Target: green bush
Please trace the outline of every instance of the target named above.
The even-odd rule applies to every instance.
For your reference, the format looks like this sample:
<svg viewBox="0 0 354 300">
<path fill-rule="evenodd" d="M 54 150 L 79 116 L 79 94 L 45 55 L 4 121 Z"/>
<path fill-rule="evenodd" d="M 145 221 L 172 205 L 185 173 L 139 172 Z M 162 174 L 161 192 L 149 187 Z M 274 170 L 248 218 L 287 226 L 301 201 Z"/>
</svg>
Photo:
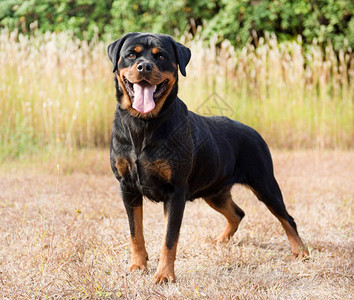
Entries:
<svg viewBox="0 0 354 300">
<path fill-rule="evenodd" d="M 178 36 L 182 34 L 187 30 L 194 34 L 197 26 L 202 25 L 202 35 L 208 38 L 216 34 L 222 39 L 228 38 L 235 46 L 244 45 L 252 33 L 256 32 L 258 36 L 262 36 L 266 32 L 275 32 L 280 40 L 287 40 L 292 39 L 301 34 L 305 43 L 310 43 L 316 38 L 318 42 L 325 43 L 330 39 L 335 49 L 343 48 L 346 37 L 350 48 L 354 48 L 354 2 L 350 0 L 256 0 L 209 0 L 139 0 L 108 0 L 102 1 L 84 0 L 4 0 L 0 2 L 0 26 L 7 27 L 11 30 L 17 28 L 23 32 L 29 32 L 31 23 L 37 20 L 39 31 L 60 31 L 71 30 L 78 38 L 90 40 L 97 34 L 100 38 L 110 36 L 117 37 L 127 32 L 136 31 L 146 31 L 166 33 Z"/>
<path fill-rule="evenodd" d="M 237 1 L 227 0 L 222 0 L 220 12 L 213 17 L 208 23 L 204 33 L 211 35 L 217 33 L 223 37 L 229 39 L 232 43 L 238 35 L 244 45 L 253 30 L 259 35 L 263 36 L 266 31 L 271 32 L 275 32 L 280 40 L 288 40 L 293 38 L 300 34 L 303 38 L 305 43 L 310 43 L 316 38 L 318 42 L 325 43 L 331 39 L 335 49 L 343 48 L 344 44 L 344 39 L 347 38 L 350 47 L 353 48 L 354 44 L 354 19 L 352 15 L 354 11 L 354 2 L 349 0 L 296 0 L 292 1 L 284 0 L 266 0 L 262 1 L 242 0 Z"/>
<path fill-rule="evenodd" d="M 4 0 L 0 2 L 0 24 L 11 29 L 17 28 L 25 33 L 30 31 L 30 25 L 37 20 L 40 32 L 48 31 L 55 32 L 67 31 L 68 30 L 73 31 L 75 35 L 82 39 L 92 39 L 97 31 L 100 35 L 104 34 L 106 25 L 111 21 L 111 9 L 113 0 L 98 1 L 92 0 Z"/>
</svg>

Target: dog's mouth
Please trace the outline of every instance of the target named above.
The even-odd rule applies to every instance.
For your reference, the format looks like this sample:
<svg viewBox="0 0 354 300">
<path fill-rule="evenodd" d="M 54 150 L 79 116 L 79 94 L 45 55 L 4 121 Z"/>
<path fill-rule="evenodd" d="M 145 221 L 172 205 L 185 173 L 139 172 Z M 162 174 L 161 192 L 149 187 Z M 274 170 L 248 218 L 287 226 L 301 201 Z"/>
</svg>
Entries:
<svg viewBox="0 0 354 300">
<path fill-rule="evenodd" d="M 123 77 L 125 87 L 132 101 L 132 107 L 141 113 L 147 113 L 151 111 L 155 108 L 155 102 L 159 100 L 159 99 L 164 93 L 167 89 L 169 80 L 167 79 L 156 85 L 151 84 L 145 80 L 140 81 L 136 83 L 132 83 L 125 77 Z"/>
</svg>

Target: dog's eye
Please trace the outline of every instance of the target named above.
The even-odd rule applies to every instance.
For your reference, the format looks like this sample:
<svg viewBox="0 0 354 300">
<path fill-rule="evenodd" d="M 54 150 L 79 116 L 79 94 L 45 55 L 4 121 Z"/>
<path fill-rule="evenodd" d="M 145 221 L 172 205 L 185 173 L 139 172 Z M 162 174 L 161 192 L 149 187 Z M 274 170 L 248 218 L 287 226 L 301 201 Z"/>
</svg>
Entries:
<svg viewBox="0 0 354 300">
<path fill-rule="evenodd" d="M 159 54 L 157 58 L 159 58 L 157 59 L 162 61 L 166 59 L 165 56 L 161 55 L 160 55 Z"/>
<path fill-rule="evenodd" d="M 129 53 L 127 57 L 130 59 L 135 59 L 136 57 L 137 56 L 133 53 Z"/>
</svg>

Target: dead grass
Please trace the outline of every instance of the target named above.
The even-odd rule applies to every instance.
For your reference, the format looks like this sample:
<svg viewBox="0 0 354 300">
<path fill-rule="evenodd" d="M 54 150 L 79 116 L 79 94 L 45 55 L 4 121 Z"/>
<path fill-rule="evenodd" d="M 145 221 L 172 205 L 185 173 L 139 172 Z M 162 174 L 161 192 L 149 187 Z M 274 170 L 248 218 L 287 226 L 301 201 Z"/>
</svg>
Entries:
<svg viewBox="0 0 354 300">
<path fill-rule="evenodd" d="M 128 223 L 120 197 L 118 184 L 108 168 L 108 150 L 80 153 L 70 159 L 61 161 L 59 177 L 56 168 L 57 161 L 40 162 L 35 160 L 2 166 L 0 172 L 0 295 L 3 299 L 63 298 L 187 299 L 353 299 L 354 290 L 353 273 L 354 242 L 353 229 L 354 152 L 327 151 L 279 152 L 273 153 L 277 177 L 283 192 L 288 209 L 297 222 L 300 234 L 311 250 L 312 259 L 305 261 L 298 261 L 291 258 L 290 248 L 280 225 L 261 203 L 246 189 L 237 186 L 233 190 L 234 198 L 247 214 L 238 231 L 228 245 L 214 245 L 211 240 L 223 229 L 224 219 L 200 200 L 187 205 L 178 248 L 176 267 L 177 283 L 154 286 L 151 281 L 156 268 L 163 235 L 164 222 L 162 206 L 145 201 L 144 212 L 145 237 L 150 260 L 148 274 L 127 272 L 130 254 Z"/>
<path fill-rule="evenodd" d="M 315 42 L 306 52 L 300 38 L 296 41 L 281 43 L 272 35 L 257 40 L 257 48 L 250 43 L 241 49 L 234 49 L 227 40 L 217 47 L 217 36 L 206 43 L 198 36 L 193 39 L 186 34 L 181 41 L 191 49 L 192 57 L 187 69 L 187 77 L 179 76 L 179 95 L 192 111 L 205 115 L 224 115 L 240 121 L 258 130 L 271 146 L 284 149 L 322 148 L 341 149 L 354 149 L 354 125 L 354 61 L 351 49 L 342 49 L 336 54 L 330 45 L 323 51 Z M 110 134 L 116 104 L 112 68 L 106 53 L 108 42 L 96 41 L 89 42 L 76 40 L 70 32 L 40 34 L 36 32 L 29 36 L 3 29 L 0 32 L 0 129 L 0 162 L 8 158 L 13 159 L 45 147 L 65 147 L 75 149 L 85 147 L 106 147 L 110 145 Z"/>
</svg>

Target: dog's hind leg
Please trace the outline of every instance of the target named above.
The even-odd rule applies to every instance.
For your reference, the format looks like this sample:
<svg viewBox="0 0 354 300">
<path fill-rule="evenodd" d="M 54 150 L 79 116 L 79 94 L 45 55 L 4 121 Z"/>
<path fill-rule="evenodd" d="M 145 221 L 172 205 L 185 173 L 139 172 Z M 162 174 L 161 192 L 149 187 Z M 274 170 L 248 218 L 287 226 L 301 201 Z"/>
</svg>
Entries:
<svg viewBox="0 0 354 300">
<path fill-rule="evenodd" d="M 242 209 L 235 204 L 232 199 L 231 194 L 229 190 L 215 197 L 207 197 L 203 199 L 214 209 L 220 213 L 223 214 L 227 221 L 226 226 L 224 230 L 216 239 L 217 242 L 225 242 L 231 238 L 238 228 L 239 224 L 244 216 L 245 214 Z"/>
<path fill-rule="evenodd" d="M 268 176 L 261 176 L 260 177 L 258 173 L 257 179 L 250 184 L 250 187 L 259 200 L 263 202 L 277 219 L 280 221 L 285 231 L 291 246 L 291 249 L 294 256 L 300 258 L 305 257 L 310 255 L 307 249 L 304 245 L 297 231 L 297 227 L 293 217 L 289 215 L 286 209 L 280 189 L 276 180 L 272 174 L 268 174 Z"/>
</svg>

